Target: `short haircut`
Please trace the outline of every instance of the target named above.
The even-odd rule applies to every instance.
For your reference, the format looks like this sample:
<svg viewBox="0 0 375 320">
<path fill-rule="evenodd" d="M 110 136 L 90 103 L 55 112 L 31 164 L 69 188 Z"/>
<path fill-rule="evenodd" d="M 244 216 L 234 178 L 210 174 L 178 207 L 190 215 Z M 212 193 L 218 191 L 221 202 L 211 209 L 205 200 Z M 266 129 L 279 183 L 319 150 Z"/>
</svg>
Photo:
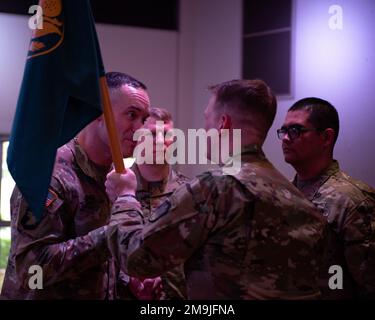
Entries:
<svg viewBox="0 0 375 320">
<path fill-rule="evenodd" d="M 332 104 L 325 100 L 319 98 L 313 97 L 309 97 L 300 100 L 296 102 L 290 107 L 288 111 L 305 111 L 309 113 L 308 121 L 313 125 L 315 129 L 323 131 L 328 128 L 333 129 L 335 134 L 334 141 L 334 145 L 336 142 L 338 137 L 339 131 L 339 118 L 338 113 L 336 109 Z"/>
<path fill-rule="evenodd" d="M 166 123 L 168 122 L 172 122 L 172 116 L 170 112 L 163 108 L 153 107 L 149 109 L 149 117 L 151 117 L 157 120 L 162 121 Z"/>
<path fill-rule="evenodd" d="M 148 90 L 147 89 L 146 85 L 133 77 L 124 73 L 118 72 L 110 72 L 106 73 L 106 78 L 109 89 L 117 89 L 123 86 L 123 85 L 127 85 L 133 87 L 137 89 L 140 88 L 144 90 Z"/>
<path fill-rule="evenodd" d="M 229 81 L 209 87 L 209 90 L 216 95 L 216 105 L 223 107 L 225 107 L 229 112 L 232 108 L 234 112 L 240 112 L 240 116 L 246 119 L 250 117 L 251 121 L 251 125 L 255 126 L 259 130 L 266 134 L 272 125 L 276 114 L 277 104 L 275 95 L 264 81 L 259 79 L 255 79 L 253 80 L 233 80 Z"/>
</svg>

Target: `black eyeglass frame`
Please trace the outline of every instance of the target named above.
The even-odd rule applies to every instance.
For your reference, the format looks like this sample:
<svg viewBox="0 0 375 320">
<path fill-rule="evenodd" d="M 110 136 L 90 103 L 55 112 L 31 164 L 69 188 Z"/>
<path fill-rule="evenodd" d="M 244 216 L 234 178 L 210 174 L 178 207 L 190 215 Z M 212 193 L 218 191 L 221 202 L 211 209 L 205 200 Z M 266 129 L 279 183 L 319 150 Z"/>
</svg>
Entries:
<svg viewBox="0 0 375 320">
<path fill-rule="evenodd" d="M 289 134 L 288 135 L 291 140 L 297 139 L 302 133 L 310 131 L 315 131 L 319 132 L 322 131 L 322 130 L 314 128 L 307 128 L 303 126 L 299 125 L 290 125 L 292 126 L 284 127 L 283 127 L 277 130 L 277 135 L 278 139 L 282 140 L 285 136 L 285 134 Z"/>
</svg>

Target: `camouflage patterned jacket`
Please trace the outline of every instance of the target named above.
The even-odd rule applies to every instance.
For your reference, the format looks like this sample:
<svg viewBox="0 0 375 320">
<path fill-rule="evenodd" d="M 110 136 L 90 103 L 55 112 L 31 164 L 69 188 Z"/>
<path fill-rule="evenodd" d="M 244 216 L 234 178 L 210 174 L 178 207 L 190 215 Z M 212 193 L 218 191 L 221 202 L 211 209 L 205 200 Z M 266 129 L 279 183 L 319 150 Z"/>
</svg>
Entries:
<svg viewBox="0 0 375 320">
<path fill-rule="evenodd" d="M 149 218 L 153 210 L 154 210 L 164 201 L 181 185 L 189 181 L 190 179 L 178 172 L 172 169 L 171 170 L 168 178 L 161 182 L 151 183 L 142 178 L 137 166 L 135 164 L 133 168 L 137 178 L 137 187 L 136 196 L 141 204 L 143 215 L 144 213 L 145 218 Z M 182 264 L 168 271 L 161 275 L 163 290 L 162 300 L 167 299 L 187 299 L 186 287 L 186 283 Z"/>
<path fill-rule="evenodd" d="M 254 144 L 243 149 L 241 171 L 234 176 L 224 175 L 221 169 L 206 172 L 179 188 L 153 212 L 148 219 L 143 215 L 140 204 L 136 201 L 129 201 L 121 197 L 116 200 L 112 209 L 111 225 L 117 226 L 107 233 L 110 250 L 128 274 L 140 277 L 150 277 L 155 276 L 184 262 L 189 299 L 311 299 L 319 297 L 320 293 L 317 283 L 319 259 L 325 237 L 326 224 L 309 201 L 268 162 L 260 148 Z"/>
<path fill-rule="evenodd" d="M 12 238 L 10 254 L 2 292 L 3 297 L 12 299 L 112 299 L 115 293 L 114 276 L 110 276 L 114 265 L 109 258 L 110 254 L 106 246 L 105 235 L 105 227 L 99 228 L 109 223 L 110 211 L 110 203 L 105 190 L 104 183 L 108 168 L 100 168 L 90 161 L 77 143 L 71 141 L 58 150 L 45 211 L 40 221 L 36 222 L 32 212 L 16 187 L 11 198 L 11 230 Z M 42 267 L 43 273 L 43 289 L 30 290 L 28 282 L 31 276 L 28 271 L 31 265 L 38 265 Z"/>
<path fill-rule="evenodd" d="M 355 180 L 340 170 L 338 162 L 334 161 L 318 178 L 307 181 L 301 181 L 295 178 L 294 183 L 319 210 L 324 218 L 325 217 L 337 236 L 334 246 L 330 248 L 331 258 L 327 265 L 340 265 L 343 269 L 343 290 L 323 290 L 325 298 L 375 297 L 375 190 L 362 182 Z"/>
<path fill-rule="evenodd" d="M 152 214 L 150 213 L 181 185 L 189 180 L 187 177 L 171 169 L 167 179 L 159 182 L 147 182 L 142 176 L 136 164 L 131 168 L 137 176 L 137 185 L 136 196 L 141 205 L 143 213 L 146 219 Z M 182 264 L 168 271 L 161 275 L 163 290 L 161 300 L 180 299 L 187 299 L 185 278 Z M 126 286 L 129 278 L 123 271 L 120 271 L 119 283 L 119 287 Z M 126 299 L 130 298 L 129 297 L 126 291 L 125 298 Z M 125 279 L 125 283 L 122 284 L 123 279 Z"/>
</svg>

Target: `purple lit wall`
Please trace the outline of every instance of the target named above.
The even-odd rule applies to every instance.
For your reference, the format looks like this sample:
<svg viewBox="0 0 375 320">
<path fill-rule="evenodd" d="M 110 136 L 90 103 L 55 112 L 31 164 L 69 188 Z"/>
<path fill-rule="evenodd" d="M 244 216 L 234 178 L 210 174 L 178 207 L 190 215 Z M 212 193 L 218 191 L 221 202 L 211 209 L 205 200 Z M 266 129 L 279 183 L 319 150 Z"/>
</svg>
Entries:
<svg viewBox="0 0 375 320">
<path fill-rule="evenodd" d="M 282 125 L 287 109 L 295 100 L 308 96 L 317 96 L 329 100 L 338 108 L 341 120 L 341 130 L 334 156 L 340 160 L 342 168 L 352 175 L 375 186 L 375 83 L 375 0 L 294 0 L 292 55 L 292 83 L 293 93 L 291 97 L 279 99 L 279 108 L 276 119 L 265 145 L 265 152 L 273 163 L 290 179 L 293 175 L 293 169 L 283 161 L 280 143 L 276 137 L 276 129 Z M 208 94 L 205 88 L 209 85 L 241 76 L 242 0 L 180 0 L 180 31 L 155 31 L 139 28 L 99 25 L 98 30 L 107 69 L 127 70 L 139 77 L 148 84 L 153 103 L 170 109 L 174 115 L 176 125 L 184 129 L 203 127 L 203 111 L 207 102 Z M 0 14 L 0 37 L 2 41 L 0 48 L 0 133 L 7 133 L 10 128 L 22 75 L 30 31 L 27 27 L 27 17 Z M 333 5 L 339 5 L 343 11 L 343 29 L 332 30 L 328 24 L 333 15 L 328 9 Z M 180 166 L 191 177 L 205 168 L 197 166 Z M 271 19 L 278 12 L 270 12 Z"/>
<path fill-rule="evenodd" d="M 294 101 L 307 96 L 318 96 L 331 102 L 338 110 L 341 122 L 341 129 L 334 156 L 340 161 L 342 168 L 354 177 L 364 180 L 374 186 L 375 182 L 375 86 L 374 82 L 375 72 L 375 0 L 341 0 L 335 1 L 321 0 L 317 1 L 305 0 L 296 0 L 295 5 L 293 57 L 294 72 L 294 99 L 280 101 L 277 118 L 267 141 L 265 149 L 270 157 L 279 168 L 290 177 L 294 171 L 282 161 L 281 151 L 275 137 L 275 129 L 281 126 L 288 108 Z M 329 7 L 334 4 L 339 5 L 342 9 L 342 30 L 330 28 L 329 21 L 333 14 L 329 14 Z"/>
</svg>

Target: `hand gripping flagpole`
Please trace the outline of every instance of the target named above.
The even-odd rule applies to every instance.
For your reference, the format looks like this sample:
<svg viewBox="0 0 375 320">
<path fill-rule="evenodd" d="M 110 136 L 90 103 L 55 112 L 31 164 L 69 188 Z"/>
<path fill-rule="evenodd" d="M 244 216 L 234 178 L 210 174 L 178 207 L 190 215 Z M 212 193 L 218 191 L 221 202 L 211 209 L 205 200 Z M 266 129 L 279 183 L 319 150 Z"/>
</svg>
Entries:
<svg viewBox="0 0 375 320">
<path fill-rule="evenodd" d="M 104 117 L 107 129 L 112 157 L 116 173 L 126 173 L 125 167 L 123 161 L 123 156 L 121 150 L 116 125 L 115 125 L 113 112 L 110 101 L 108 88 L 106 79 L 105 75 L 100 78 L 100 85 L 102 101 Z"/>
</svg>

